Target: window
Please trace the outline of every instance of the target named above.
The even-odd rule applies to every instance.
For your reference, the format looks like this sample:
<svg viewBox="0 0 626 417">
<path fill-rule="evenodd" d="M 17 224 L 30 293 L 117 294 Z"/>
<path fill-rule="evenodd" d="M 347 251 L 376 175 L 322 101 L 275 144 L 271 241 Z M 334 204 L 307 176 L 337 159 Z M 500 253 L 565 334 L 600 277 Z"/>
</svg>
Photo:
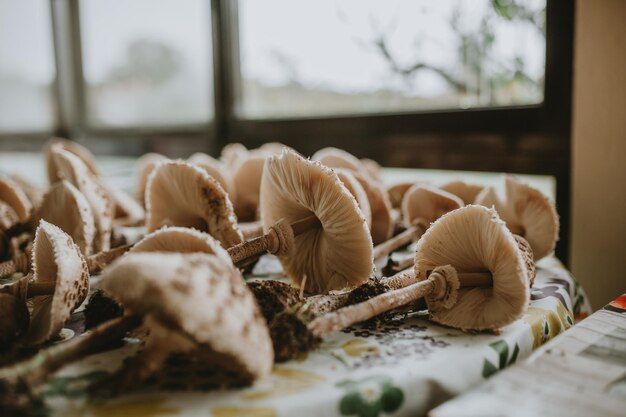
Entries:
<svg viewBox="0 0 626 417">
<path fill-rule="evenodd" d="M 240 0 L 239 5 L 241 95 L 238 110 L 242 117 L 254 118 L 401 112 L 420 110 L 453 109 L 530 105 L 542 103 L 545 62 L 545 0 L 516 1 L 506 0 L 438 0 L 319 0 L 312 2 L 285 0 Z"/>
<path fill-rule="evenodd" d="M 112 127 L 161 126 L 208 123 L 212 116 L 212 66 L 210 12 L 209 2 L 201 0 L 83 0 L 80 4 L 80 10 L 83 69 L 86 85 L 87 120 L 90 125 Z"/>
<path fill-rule="evenodd" d="M 44 0 L 19 1 L 9 0 L 0 0 L 0 131 L 13 133 L 24 132 L 51 131 L 54 125 L 54 103 L 52 89 L 55 75 L 49 2 Z"/>
</svg>

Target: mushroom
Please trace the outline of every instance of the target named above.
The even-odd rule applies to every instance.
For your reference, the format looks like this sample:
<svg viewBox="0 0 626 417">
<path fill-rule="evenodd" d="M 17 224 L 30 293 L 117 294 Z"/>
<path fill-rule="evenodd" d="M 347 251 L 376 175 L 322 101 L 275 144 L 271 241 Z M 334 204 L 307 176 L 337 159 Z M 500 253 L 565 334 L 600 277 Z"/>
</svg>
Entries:
<svg viewBox="0 0 626 417">
<path fill-rule="evenodd" d="M 0 229 L 7 230 L 19 223 L 24 223 L 28 221 L 31 215 L 32 207 L 29 199 L 19 185 L 8 177 L 2 177 L 0 180 Z"/>
<path fill-rule="evenodd" d="M 87 295 L 89 286 L 89 275 L 86 262 L 77 246 L 73 243 L 68 235 L 55 225 L 42 220 L 36 232 L 33 248 L 32 264 L 33 274 L 32 283 L 28 276 L 24 277 L 12 285 L 4 286 L 0 291 L 11 294 L 23 300 L 27 298 L 33 298 L 33 310 L 31 320 L 31 325 L 26 335 L 27 342 L 31 344 L 39 344 L 48 340 L 57 335 L 73 310 L 81 304 Z"/>
<path fill-rule="evenodd" d="M 406 286 L 374 297 L 362 303 L 342 308 L 314 319 L 308 326 L 313 333 L 319 335 L 342 328 L 414 302 L 425 296 L 431 318 L 438 323 L 465 330 L 496 330 L 509 324 L 523 314 L 529 301 L 528 277 L 523 253 L 519 250 L 516 240 L 495 211 L 484 207 L 471 205 L 447 213 L 432 224 L 417 245 L 414 271 L 399 274 L 394 279 Z"/>
<path fill-rule="evenodd" d="M 21 176 L 17 174 L 13 174 L 9 177 L 22 189 L 29 200 L 33 208 L 35 208 L 39 206 L 45 192 L 45 189 L 35 185 Z"/>
<path fill-rule="evenodd" d="M 364 175 L 354 172 L 353 174 L 358 181 L 363 187 L 368 198 L 371 211 L 372 219 L 370 229 L 373 243 L 378 244 L 385 241 L 391 237 L 393 233 L 394 227 L 391 204 L 388 198 L 386 191 L 381 185 Z"/>
<path fill-rule="evenodd" d="M 52 185 L 48 191 L 43 197 L 41 203 L 33 217 L 34 221 L 38 224 L 41 219 L 45 220 L 59 227 L 70 236 L 85 256 L 91 255 L 93 248 L 93 243 L 95 235 L 95 227 L 94 218 L 91 207 L 83 194 L 69 182 L 65 180 L 61 180 Z"/>
<path fill-rule="evenodd" d="M 135 164 L 137 175 L 137 190 L 136 197 L 141 204 L 145 204 L 145 192 L 147 183 L 149 176 L 158 163 L 164 160 L 168 160 L 168 158 L 158 153 L 147 153 L 138 158 Z"/>
<path fill-rule="evenodd" d="M 228 195 L 232 203 L 236 206 L 236 193 L 232 176 L 226 166 L 221 162 L 204 153 L 199 152 L 191 155 L 187 161 L 200 167 L 206 171 L 209 175 L 219 182 Z"/>
<path fill-rule="evenodd" d="M 358 285 L 369 278 L 373 271 L 372 252 L 372 242 L 366 222 L 354 198 L 341 182 L 335 172 L 319 163 L 305 159 L 293 151 L 285 149 L 282 154 L 269 157 L 266 162 L 261 183 L 261 219 L 265 228 L 269 232 L 267 236 L 276 235 L 271 252 L 276 253 L 287 275 L 304 289 L 311 292 L 324 292 Z M 240 257 L 233 247 L 229 252 L 234 260 Z M 267 237 L 263 250 L 267 250 L 272 240 Z M 246 258 L 251 252 L 241 251 Z M 292 227 L 281 227 L 286 224 Z M 262 252 L 254 251 L 256 255 Z"/>
<path fill-rule="evenodd" d="M 367 158 L 361 158 L 360 161 L 362 166 L 369 176 L 369 177 L 378 182 L 382 182 L 382 178 L 381 173 L 382 169 L 380 165 L 374 160 Z"/>
<path fill-rule="evenodd" d="M 113 222 L 115 226 L 137 226 L 143 223 L 145 219 L 145 212 L 141 204 L 138 203 L 135 199 L 125 192 L 119 189 L 106 185 L 104 185 L 108 193 L 115 203 L 115 208 Z"/>
<path fill-rule="evenodd" d="M 249 151 L 243 160 L 241 160 L 232 167 L 234 187 L 236 191 L 235 203 L 235 212 L 238 218 L 242 221 L 251 221 L 256 219 L 259 203 L 260 187 L 265 160 L 269 153 L 261 151 Z"/>
<path fill-rule="evenodd" d="M 463 202 L 457 197 L 444 191 L 425 185 L 415 184 L 405 193 L 402 203 L 402 210 L 404 222 L 407 229 L 401 233 L 390 239 L 377 245 L 374 249 L 374 257 L 375 261 L 380 259 L 397 249 L 415 240 L 419 239 L 429 226 L 433 222 L 444 214 L 464 206 Z"/>
<path fill-rule="evenodd" d="M 361 161 L 353 155 L 341 149 L 332 147 L 328 147 L 319 150 L 310 158 L 320 162 L 324 165 L 331 168 L 344 168 L 363 175 L 370 176 L 367 170 L 363 165 Z"/>
<path fill-rule="evenodd" d="M 527 240 L 534 254 L 535 261 L 539 260 L 553 252 L 558 237 L 559 223 L 558 215 L 553 203 L 542 193 L 538 190 L 517 180 L 511 176 L 504 176 L 504 195 L 499 196 L 493 187 L 486 188 L 476 197 L 476 203 L 488 207 L 494 207 L 500 216 L 506 223 L 508 228 L 514 233 Z"/>
<path fill-rule="evenodd" d="M 463 201 L 465 205 L 474 203 L 477 196 L 485 187 L 480 185 L 469 183 L 459 180 L 448 182 L 438 187 L 439 188 L 458 197 Z"/>
<path fill-rule="evenodd" d="M 72 154 L 82 161 L 89 172 L 95 177 L 100 177 L 100 172 L 96 164 L 92 153 L 85 147 L 75 142 L 65 139 L 54 137 L 49 140 L 45 147 L 45 159 L 49 183 L 52 184 L 63 178 L 59 173 L 58 163 L 54 155 L 53 149 L 62 149 Z"/>
<path fill-rule="evenodd" d="M 29 311 L 25 303 L 16 296 L 9 294 L 0 292 L 0 349 L 4 349 L 25 334 L 28 328 L 30 322 Z"/>
<path fill-rule="evenodd" d="M 227 143 L 222 149 L 220 157 L 221 161 L 232 170 L 234 166 L 238 164 L 240 160 L 242 160 L 247 155 L 248 151 L 246 147 L 240 143 Z"/>
<path fill-rule="evenodd" d="M 148 232 L 152 232 L 164 226 L 176 226 L 191 227 L 207 232 L 221 242 L 223 246 L 227 248 L 242 242 L 242 235 L 237 226 L 236 219 L 231 202 L 224 190 L 216 180 L 208 175 L 204 170 L 194 165 L 179 161 L 162 161 L 153 171 L 148 181 L 146 196 L 147 219 L 146 224 Z"/>
<path fill-rule="evenodd" d="M 367 193 L 359 181 L 355 177 L 350 170 L 339 168 L 335 168 L 334 170 L 341 181 L 355 199 L 365 218 L 368 226 L 371 226 L 372 221 L 372 217 L 370 205 Z"/>
<path fill-rule="evenodd" d="M 49 154 L 54 163 L 58 177 L 62 179 L 66 180 L 76 187 L 84 196 L 90 205 L 94 218 L 95 229 L 96 231 L 94 241 L 94 251 L 104 251 L 109 249 L 110 245 L 110 238 L 115 205 L 106 189 L 101 184 L 93 173 L 83 161 L 74 154 L 65 150 L 61 147 L 52 145 Z"/>
</svg>

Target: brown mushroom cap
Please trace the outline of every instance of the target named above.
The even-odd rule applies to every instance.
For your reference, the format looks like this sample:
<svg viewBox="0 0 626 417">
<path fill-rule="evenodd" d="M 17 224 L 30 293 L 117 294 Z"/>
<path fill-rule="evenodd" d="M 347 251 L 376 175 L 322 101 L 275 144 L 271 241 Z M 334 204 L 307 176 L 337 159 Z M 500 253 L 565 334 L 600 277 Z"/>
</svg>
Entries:
<svg viewBox="0 0 626 417">
<path fill-rule="evenodd" d="M 273 364 L 273 349 L 267 325 L 261 315 L 253 295 L 247 287 L 239 270 L 219 257 L 207 254 L 150 253 L 130 253 L 116 261 L 105 271 L 102 283 L 103 288 L 121 303 L 128 311 L 145 316 L 147 326 L 152 330 L 151 324 L 160 324 L 169 331 L 171 336 L 184 336 L 193 346 L 169 346 L 162 347 L 175 352 L 179 347 L 186 351 L 190 351 L 252 380 L 268 374 Z"/>
<path fill-rule="evenodd" d="M 39 206 L 44 195 L 46 190 L 43 188 L 33 184 L 20 175 L 16 174 L 10 175 L 10 179 L 14 181 L 23 191 L 26 196 L 29 200 L 33 208 L 35 208 Z"/>
<path fill-rule="evenodd" d="M 487 188 L 477 196 L 476 203 L 487 207 L 494 207 L 500 216 L 511 230 L 525 238 L 530 245 L 536 261 L 548 255 L 553 251 L 558 239 L 559 225 L 559 218 L 553 203 L 542 193 L 538 190 L 517 180 L 511 176 L 504 176 L 504 196 L 500 197 L 492 187 Z"/>
<path fill-rule="evenodd" d="M 429 223 L 431 223 L 446 213 L 464 206 L 463 201 L 455 195 L 433 187 L 425 185 L 415 184 L 404 195 L 402 203 L 402 213 L 404 222 L 406 226 L 412 225 L 415 220 L 422 219 Z"/>
<path fill-rule="evenodd" d="M 166 252 L 189 253 L 200 252 L 215 255 L 230 263 L 231 259 L 228 253 L 220 244 L 217 240 L 207 233 L 199 231 L 195 229 L 180 227 L 165 227 L 147 235 L 133 246 L 128 253 L 139 252 Z"/>
<path fill-rule="evenodd" d="M 0 180 L 0 200 L 11 207 L 17 217 L 19 223 L 23 223 L 29 220 L 31 214 L 32 208 L 31 202 L 18 184 L 14 181 L 7 177 L 2 177 Z"/>
<path fill-rule="evenodd" d="M 289 224 L 315 214 L 322 226 L 295 236 L 293 249 L 289 254 L 279 257 L 282 266 L 292 280 L 301 285 L 306 276 L 305 290 L 316 293 L 356 286 L 367 280 L 373 272 L 373 246 L 368 227 L 355 199 L 341 182 L 334 171 L 318 162 L 307 160 L 293 151 L 285 150 L 282 154 L 269 157 L 266 162 L 261 185 L 261 220 L 266 231 L 282 218 Z"/>
<path fill-rule="evenodd" d="M 369 200 L 364 188 L 355 177 L 350 170 L 339 168 L 335 168 L 334 170 L 341 181 L 356 200 L 367 222 L 368 226 L 371 226 L 372 218 L 371 210 Z"/>
<path fill-rule="evenodd" d="M 152 232 L 164 226 L 173 226 L 192 227 L 202 231 L 206 231 L 221 242 L 225 249 L 242 242 L 242 235 L 237 226 L 237 222 L 232 205 L 227 195 L 219 183 L 202 169 L 194 165 L 179 161 L 162 161 L 153 171 L 149 179 L 146 192 L 147 226 L 148 232 Z"/>
<path fill-rule="evenodd" d="M 312 159 L 321 162 L 322 164 L 331 168 L 344 168 L 364 175 L 368 175 L 360 160 L 353 155 L 341 149 L 331 147 L 327 147 L 317 151 L 311 158 Z"/>
<path fill-rule="evenodd" d="M 19 216 L 11 206 L 3 201 L 0 200 L 0 230 L 7 230 L 19 223 Z"/>
<path fill-rule="evenodd" d="M 68 181 L 64 180 L 54 183 L 45 195 L 34 217 L 36 222 L 42 219 L 57 226 L 70 236 L 74 242 L 85 256 L 90 255 L 93 251 L 93 243 L 96 231 L 95 228 L 93 212 L 88 202 L 82 193 Z"/>
<path fill-rule="evenodd" d="M 38 283 L 55 282 L 55 289 L 52 295 L 33 297 L 33 311 L 31 319 L 31 326 L 26 336 L 29 343 L 38 344 L 48 340 L 57 335 L 71 314 L 84 300 L 88 294 L 89 282 L 89 276 L 87 264 L 78 247 L 72 241 L 70 237 L 57 226 L 42 220 L 36 232 L 32 256 L 34 281 Z"/>
<path fill-rule="evenodd" d="M 369 177 L 378 182 L 382 182 L 382 174 L 381 176 L 382 167 L 375 160 L 367 158 L 361 158 L 360 161 L 362 166 L 369 176 Z"/>
<path fill-rule="evenodd" d="M 376 245 L 389 239 L 393 234 L 394 226 L 394 222 L 392 214 L 392 208 L 386 191 L 382 185 L 372 180 L 367 176 L 354 172 L 353 174 L 357 180 L 363 187 L 369 201 L 372 219 L 370 228 L 373 244 Z"/>
<path fill-rule="evenodd" d="M 69 152 L 58 146 L 52 145 L 49 152 L 56 168 L 58 177 L 66 180 L 76 187 L 85 197 L 91 207 L 96 229 L 96 233 L 94 241 L 94 252 L 104 251 L 110 249 L 110 239 L 115 206 L 114 202 L 107 191 L 101 184 L 98 179 L 82 160 L 73 153 Z"/>
<path fill-rule="evenodd" d="M 236 193 L 233 179 L 231 174 L 227 167 L 220 161 L 204 153 L 199 152 L 193 154 L 188 158 L 188 162 L 197 165 L 205 170 L 208 174 L 219 182 L 222 187 L 227 193 L 232 203 L 236 205 Z"/>
<path fill-rule="evenodd" d="M 62 149 L 74 155 L 82 161 L 88 170 L 93 176 L 98 177 L 100 176 L 100 172 L 96 164 L 92 153 L 85 147 L 75 142 L 60 138 L 54 137 L 48 141 L 45 147 L 45 158 L 49 183 L 52 184 L 63 178 L 59 174 L 59 168 L 56 166 L 57 162 L 53 155 L 53 148 Z"/>
<path fill-rule="evenodd" d="M 485 187 L 481 185 L 473 184 L 458 180 L 448 182 L 437 188 L 439 188 L 458 197 L 466 204 L 473 204 L 475 200 L 478 195 Z"/>
<path fill-rule="evenodd" d="M 458 272 L 477 272 L 488 271 L 492 273 L 493 287 L 460 288 L 457 301 L 451 308 L 447 308 L 427 298 L 428 308 L 433 320 L 442 324 L 466 330 L 487 330 L 498 329 L 509 324 L 523 314 L 529 301 L 528 279 L 523 257 L 513 236 L 494 210 L 474 205 L 469 205 L 446 214 L 433 223 L 417 244 L 415 260 L 415 272 L 418 280 L 426 279 L 429 271 L 441 266 L 451 265 Z"/>
<path fill-rule="evenodd" d="M 136 160 L 135 166 L 137 181 L 137 192 L 136 197 L 143 205 L 145 201 L 145 190 L 149 176 L 158 163 L 164 160 L 168 160 L 168 158 L 158 153 L 146 153 Z"/>
<path fill-rule="evenodd" d="M 233 168 L 233 179 L 236 195 L 235 213 L 240 221 L 252 221 L 257 218 L 260 194 L 260 187 L 264 164 L 266 157 L 270 154 L 260 151 L 250 151 L 244 159 L 239 161 Z"/>
</svg>

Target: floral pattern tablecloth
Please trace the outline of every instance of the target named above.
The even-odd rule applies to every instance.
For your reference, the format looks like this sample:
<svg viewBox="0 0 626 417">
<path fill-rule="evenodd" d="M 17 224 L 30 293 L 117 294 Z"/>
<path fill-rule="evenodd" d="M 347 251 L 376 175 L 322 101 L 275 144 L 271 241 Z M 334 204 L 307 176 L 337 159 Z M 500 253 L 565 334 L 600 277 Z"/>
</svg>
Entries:
<svg viewBox="0 0 626 417">
<path fill-rule="evenodd" d="M 43 415 L 74 416 L 204 416 L 227 417 L 252 416 L 260 417 L 287 416 L 345 416 L 368 417 L 395 415 L 422 415 L 437 405 L 480 384 L 498 371 L 526 357 L 536 348 L 571 326 L 590 312 L 588 302 L 576 281 L 555 258 L 546 258 L 538 263 L 538 273 L 531 295 L 531 305 L 524 317 L 496 334 L 469 334 L 429 322 L 426 312 L 412 313 L 377 326 L 357 326 L 326 336 L 320 348 L 289 362 L 276 365 L 270 376 L 250 387 L 226 390 L 215 390 L 204 384 L 202 372 L 191 372 L 171 364 L 158 381 L 150 381 L 132 392 L 115 399 L 95 399 L 88 396 L 85 387 L 101 379 L 121 366 L 123 359 L 137 351 L 139 343 L 131 339 L 121 348 L 91 356 L 58 372 L 41 392 L 41 411 Z M 81 333 L 80 313 L 68 332 Z"/>
</svg>

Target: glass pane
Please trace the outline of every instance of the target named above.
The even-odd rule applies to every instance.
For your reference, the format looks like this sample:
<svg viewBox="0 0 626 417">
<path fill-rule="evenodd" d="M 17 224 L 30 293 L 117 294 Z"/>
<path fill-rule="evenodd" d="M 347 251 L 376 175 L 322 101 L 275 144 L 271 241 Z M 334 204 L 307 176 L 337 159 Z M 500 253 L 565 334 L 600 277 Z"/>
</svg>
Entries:
<svg viewBox="0 0 626 417">
<path fill-rule="evenodd" d="M 52 130 L 53 124 L 53 102 L 52 85 L 54 81 L 55 73 L 49 1 L 45 0 L 18 1 L 12 0 L 0 0 L 0 131 L 9 132 L 31 132 Z"/>
<path fill-rule="evenodd" d="M 209 2 L 204 0 L 82 0 L 80 6 L 83 62 L 86 87 L 88 121 L 93 125 L 121 127 L 170 125 L 208 122 L 212 117 L 212 63 Z"/>
<path fill-rule="evenodd" d="M 545 65 L 545 0 L 437 0 L 317 0 L 313 2 L 286 0 L 241 0 L 239 17 L 242 88 L 238 111 L 244 117 L 280 117 L 377 112 L 390 112 L 456 108 L 487 107 L 535 104 L 543 101 L 543 84 Z"/>
</svg>

